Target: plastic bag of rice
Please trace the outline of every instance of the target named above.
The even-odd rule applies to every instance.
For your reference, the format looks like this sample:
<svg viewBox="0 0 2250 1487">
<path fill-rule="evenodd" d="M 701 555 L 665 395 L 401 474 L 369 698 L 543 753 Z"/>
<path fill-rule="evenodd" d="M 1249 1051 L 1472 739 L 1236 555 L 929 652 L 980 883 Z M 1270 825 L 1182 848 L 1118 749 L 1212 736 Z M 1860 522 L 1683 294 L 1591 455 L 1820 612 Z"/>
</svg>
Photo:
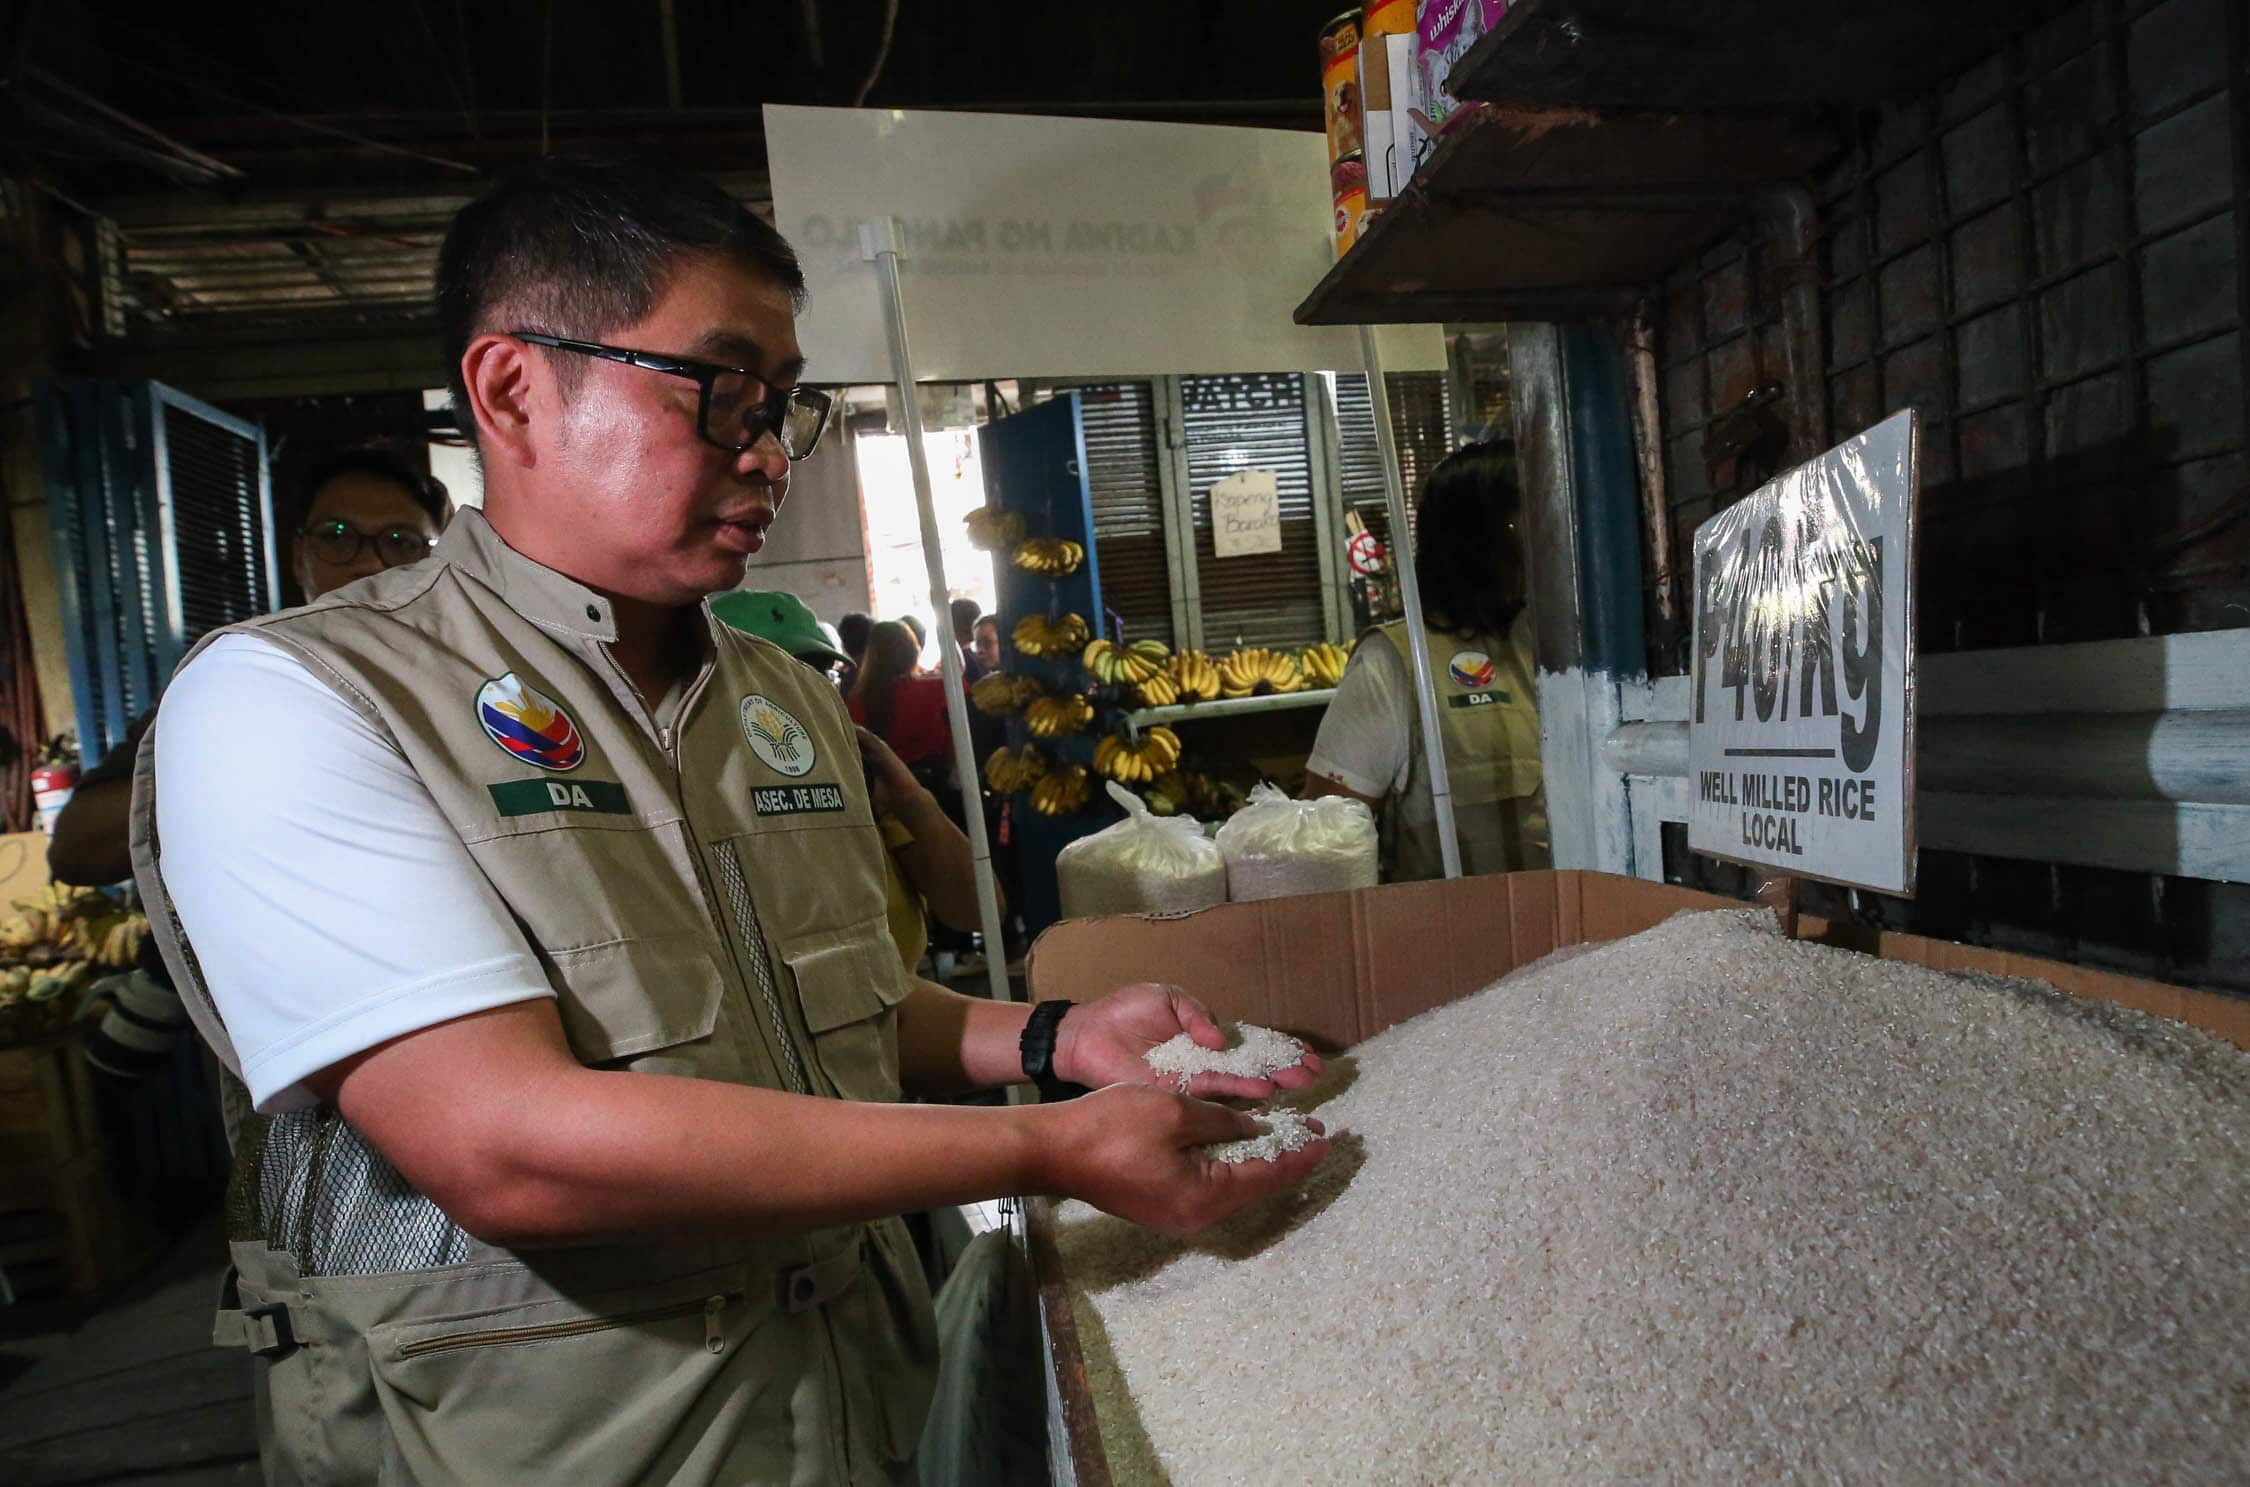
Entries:
<svg viewBox="0 0 2250 1487">
<path fill-rule="evenodd" d="M 1251 791 L 1247 804 L 1220 828 L 1216 843 L 1226 862 L 1228 898 L 1239 903 L 1304 894 L 1346 891 L 1375 886 L 1379 877 L 1379 836 L 1374 815 L 1364 803 L 1342 795 L 1297 801 L 1271 785 L 1262 784 Z"/>
<path fill-rule="evenodd" d="M 1227 901 L 1227 872 L 1219 849 L 1191 817 L 1155 817 L 1137 796 L 1113 782 L 1106 787 L 1128 814 L 1124 821 L 1064 846 L 1056 859 L 1062 917 L 1071 918 L 1125 914 L 1178 913 L 1211 907 Z"/>
</svg>

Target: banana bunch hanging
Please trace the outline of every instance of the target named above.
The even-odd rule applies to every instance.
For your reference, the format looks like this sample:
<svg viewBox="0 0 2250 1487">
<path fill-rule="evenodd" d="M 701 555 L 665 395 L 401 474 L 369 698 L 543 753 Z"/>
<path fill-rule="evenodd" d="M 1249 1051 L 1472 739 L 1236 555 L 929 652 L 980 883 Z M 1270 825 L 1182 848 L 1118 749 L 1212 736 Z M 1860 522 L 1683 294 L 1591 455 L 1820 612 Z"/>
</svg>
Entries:
<svg viewBox="0 0 2250 1487">
<path fill-rule="evenodd" d="M 1311 647 L 1301 654 L 1300 663 L 1307 685 L 1317 688 L 1332 688 L 1339 685 L 1351 652 L 1349 648 L 1331 643 L 1325 643 Z"/>
<path fill-rule="evenodd" d="M 1231 812 L 1219 786 L 1209 775 L 1175 768 L 1161 775 L 1142 796 L 1153 815 L 1172 816 L 1184 811 L 1200 819 L 1219 819 Z"/>
<path fill-rule="evenodd" d="M 1116 734 L 1105 737 L 1097 747 L 1093 762 L 1096 771 L 1122 783 L 1152 784 L 1160 777 L 1174 770 L 1180 757 L 1181 743 L 1177 735 L 1167 728 L 1155 727 L 1144 731 L 1138 744 L 1130 744 Z"/>
<path fill-rule="evenodd" d="M 1072 764 L 1049 772 L 1032 787 L 1032 804 L 1040 813 L 1050 816 L 1071 815 L 1084 807 L 1089 795 L 1089 776 L 1085 766 Z"/>
<path fill-rule="evenodd" d="M 1217 664 L 1224 696 L 1232 698 L 1300 691 L 1304 685 L 1304 678 L 1297 661 L 1287 653 L 1261 648 L 1250 648 L 1233 653 Z"/>
<path fill-rule="evenodd" d="M 971 510 L 965 517 L 971 544 L 981 550 L 994 552 L 1013 548 L 1025 538 L 1025 521 L 1020 513 L 999 511 L 989 505 Z"/>
<path fill-rule="evenodd" d="M 1040 657 L 1062 657 L 1074 654 L 1086 646 L 1090 632 L 1085 619 L 1075 613 L 1066 613 L 1058 619 L 1037 615 L 1027 616 L 1016 624 L 1012 633 L 1014 648 L 1025 654 Z"/>
<path fill-rule="evenodd" d="M 970 687 L 971 702 L 986 716 L 1000 717 L 1022 711 L 1043 693 L 1037 679 L 994 672 L 980 679 Z"/>
<path fill-rule="evenodd" d="M 1169 648 L 1159 641 L 1146 639 L 1124 646 L 1116 645 L 1106 639 L 1096 639 L 1086 646 L 1081 656 L 1081 662 L 1096 680 L 1105 684 L 1139 686 L 1162 673 L 1170 655 Z"/>
<path fill-rule="evenodd" d="M 1028 539 L 1015 544 L 1010 559 L 1018 569 L 1050 578 L 1064 577 L 1076 572 L 1083 562 L 1085 550 L 1082 544 L 1068 540 L 1043 537 Z"/>
<path fill-rule="evenodd" d="M 985 766 L 985 782 L 997 793 L 1012 794 L 1029 788 L 1048 773 L 1048 761 L 1037 748 L 1027 745 L 1020 749 L 999 748 L 989 756 Z"/>
<path fill-rule="evenodd" d="M 1025 712 L 1027 726 L 1034 736 L 1044 739 L 1064 738 L 1077 734 L 1092 722 L 1095 709 L 1086 697 L 1075 693 L 1059 696 L 1044 696 L 1030 703 Z"/>
</svg>

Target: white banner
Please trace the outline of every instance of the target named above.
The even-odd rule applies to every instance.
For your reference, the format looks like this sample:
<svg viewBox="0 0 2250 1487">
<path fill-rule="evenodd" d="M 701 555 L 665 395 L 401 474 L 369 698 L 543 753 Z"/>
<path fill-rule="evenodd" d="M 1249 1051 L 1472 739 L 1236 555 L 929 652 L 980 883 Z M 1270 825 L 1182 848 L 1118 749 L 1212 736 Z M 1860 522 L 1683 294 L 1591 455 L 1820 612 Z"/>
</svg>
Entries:
<svg viewBox="0 0 2250 1487">
<path fill-rule="evenodd" d="M 1803 875 L 1910 896 L 1915 889 L 1914 734 L 1913 531 L 1918 479 L 1916 413 L 1907 409 L 1764 487 L 1701 525 L 1695 537 L 1695 638 L 1691 676 L 1689 845 L 1694 850 Z"/>
<path fill-rule="evenodd" d="M 1326 142 L 1319 132 L 947 112 L 766 106 L 763 114 L 777 225 L 802 258 L 810 291 L 798 333 L 810 360 L 807 379 L 828 384 L 892 380 L 881 300 L 858 241 L 858 224 L 888 215 L 899 223 L 900 265 L 917 375 L 926 381 L 1360 369 L 1361 358 L 1353 327 L 1297 327 L 1291 312 L 1333 264 Z M 1381 352 L 1388 370 L 1442 369 L 1443 344 L 1436 326 L 1385 327 Z"/>
</svg>

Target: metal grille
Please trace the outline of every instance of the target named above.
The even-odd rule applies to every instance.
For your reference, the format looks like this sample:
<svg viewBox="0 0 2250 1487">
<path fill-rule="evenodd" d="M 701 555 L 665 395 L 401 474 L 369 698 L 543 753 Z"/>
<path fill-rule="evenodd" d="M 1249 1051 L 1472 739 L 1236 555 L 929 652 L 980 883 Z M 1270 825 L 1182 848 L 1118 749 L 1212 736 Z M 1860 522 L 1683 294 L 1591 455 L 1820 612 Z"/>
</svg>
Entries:
<svg viewBox="0 0 2250 1487">
<path fill-rule="evenodd" d="M 1127 639 L 1153 638 L 1174 644 L 1171 581 L 1165 545 L 1159 444 L 1152 386 L 1143 380 L 1078 388 L 1101 589 L 1104 604 L 1122 618 Z"/>
<path fill-rule="evenodd" d="M 69 651 L 81 751 L 89 765 L 120 740 L 132 718 L 152 704 L 165 670 L 159 647 L 162 610 L 156 578 L 156 541 L 138 477 L 145 436 L 132 399 L 116 384 L 80 380 L 44 390 L 40 400 L 49 513 L 56 539 L 64 628 Z"/>
<path fill-rule="evenodd" d="M 208 630 L 257 615 L 265 609 L 269 589 L 261 506 L 261 460 L 258 442 L 207 422 L 186 409 L 169 403 L 158 405 L 164 433 L 162 477 L 172 505 L 185 644 L 191 646 Z"/>
<path fill-rule="evenodd" d="M 2250 293 L 2250 205 L 2241 168 L 2250 157 L 2250 20 L 2218 0 L 2088 0 L 1921 98 L 1887 109 L 1816 193 L 1824 230 L 1816 263 L 1830 443 L 1910 404 L 1924 417 L 1919 645 L 1927 652 L 1993 648 L 2239 627 L 2250 617 L 2250 467 L 2244 435 Z M 2250 988 L 2250 887 L 1925 850 L 1918 902 L 1869 901 L 1884 922 L 1916 931 L 2177 979 Z M 1794 266 L 1779 244 L 1755 233 L 1720 244 L 1666 284 L 1660 371 L 1667 486 L 1677 551 L 1688 552 L 1694 526 L 1749 487 L 1714 488 L 1702 456 L 1707 427 L 1763 382 L 1786 377 L 1784 297 Z M 1707 879 L 1725 871 L 1667 852 L 1681 870 Z M 1651 659 L 1676 672 L 1682 657 L 1668 649 Z"/>
<path fill-rule="evenodd" d="M 794 1093 L 812 1093 L 781 1006 L 760 920 L 741 869 L 734 844 L 725 842 L 716 849 L 725 890 L 762 998 L 772 1020 L 774 1034 L 783 1056 Z"/>
<path fill-rule="evenodd" d="M 1409 539 L 1414 532 L 1421 485 L 1432 467 L 1454 448 L 1455 439 L 1443 372 L 1386 373 L 1387 385 L 1408 510 Z M 1346 510 L 1355 511 L 1385 545 L 1390 543 L 1384 473 L 1365 373 L 1348 373 L 1335 377 L 1341 491 Z"/>
<path fill-rule="evenodd" d="M 1206 646 L 1216 649 L 1251 646 L 1299 647 L 1319 642 L 1324 637 L 1324 613 L 1305 401 L 1305 378 L 1297 373 L 1182 377 L 1181 394 L 1203 630 Z M 1283 547 L 1276 553 L 1220 559 L 1214 553 L 1208 495 L 1214 482 L 1248 469 L 1270 469 L 1277 475 Z"/>
</svg>

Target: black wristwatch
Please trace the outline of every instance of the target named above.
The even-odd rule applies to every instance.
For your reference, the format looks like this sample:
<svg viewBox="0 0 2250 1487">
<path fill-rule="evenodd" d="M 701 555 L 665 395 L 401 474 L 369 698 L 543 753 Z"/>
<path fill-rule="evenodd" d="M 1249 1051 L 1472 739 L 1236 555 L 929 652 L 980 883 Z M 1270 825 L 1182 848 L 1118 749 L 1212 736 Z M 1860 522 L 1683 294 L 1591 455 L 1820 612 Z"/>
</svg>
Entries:
<svg viewBox="0 0 2250 1487">
<path fill-rule="evenodd" d="M 1039 1002 L 1035 1007 L 1019 1039 L 1023 1073 L 1034 1083 L 1043 1101 L 1051 1102 L 1075 1098 L 1088 1092 L 1086 1087 L 1059 1079 L 1053 1070 L 1058 1025 L 1074 1004 L 1065 998 Z"/>
</svg>

